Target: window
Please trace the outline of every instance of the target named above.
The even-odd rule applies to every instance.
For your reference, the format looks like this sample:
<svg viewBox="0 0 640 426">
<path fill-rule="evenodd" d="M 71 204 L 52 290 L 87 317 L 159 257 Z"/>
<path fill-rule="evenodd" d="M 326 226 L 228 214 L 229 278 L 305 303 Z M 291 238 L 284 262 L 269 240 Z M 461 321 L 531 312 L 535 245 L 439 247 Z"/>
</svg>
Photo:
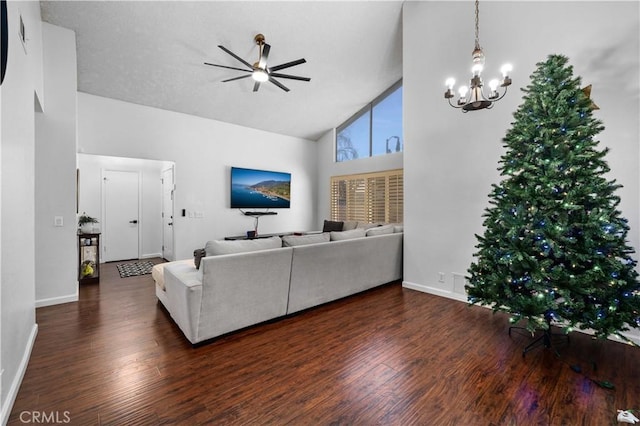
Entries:
<svg viewBox="0 0 640 426">
<path fill-rule="evenodd" d="M 338 221 L 345 221 L 350 220 L 368 223 L 380 222 L 393 223 L 403 223 L 403 169 L 343 176 L 335 176 L 331 178 L 331 220 Z"/>
<path fill-rule="evenodd" d="M 343 124 L 336 129 L 336 161 L 339 162 L 403 151 L 402 113 L 402 80 L 394 85 Z"/>
</svg>

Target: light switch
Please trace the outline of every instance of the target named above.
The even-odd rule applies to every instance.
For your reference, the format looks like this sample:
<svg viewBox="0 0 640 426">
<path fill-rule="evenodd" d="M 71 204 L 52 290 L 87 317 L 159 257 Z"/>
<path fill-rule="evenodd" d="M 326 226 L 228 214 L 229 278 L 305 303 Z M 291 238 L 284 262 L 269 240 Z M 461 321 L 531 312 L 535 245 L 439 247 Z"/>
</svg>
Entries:
<svg viewBox="0 0 640 426">
<path fill-rule="evenodd" d="M 63 227 L 64 225 L 63 216 L 55 216 L 54 219 L 54 226 L 57 227 Z"/>
</svg>

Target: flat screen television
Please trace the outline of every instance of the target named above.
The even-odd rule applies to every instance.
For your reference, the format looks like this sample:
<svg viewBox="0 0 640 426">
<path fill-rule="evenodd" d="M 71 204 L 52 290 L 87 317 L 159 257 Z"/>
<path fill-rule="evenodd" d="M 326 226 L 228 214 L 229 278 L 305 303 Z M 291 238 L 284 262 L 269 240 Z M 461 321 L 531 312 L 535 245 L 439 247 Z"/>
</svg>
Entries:
<svg viewBox="0 0 640 426">
<path fill-rule="evenodd" d="M 290 191 L 291 173 L 231 167 L 231 183 L 230 208 L 290 208 Z"/>
</svg>

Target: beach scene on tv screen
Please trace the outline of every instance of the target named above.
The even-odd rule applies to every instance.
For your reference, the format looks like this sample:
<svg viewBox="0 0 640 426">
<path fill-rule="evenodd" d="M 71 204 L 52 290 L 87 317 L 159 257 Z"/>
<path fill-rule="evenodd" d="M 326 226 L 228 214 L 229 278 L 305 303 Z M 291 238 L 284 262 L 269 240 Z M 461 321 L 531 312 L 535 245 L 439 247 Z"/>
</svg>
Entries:
<svg viewBox="0 0 640 426">
<path fill-rule="evenodd" d="M 288 173 L 250 169 L 232 168 L 231 175 L 231 208 L 290 208 L 290 189 L 291 175 Z"/>
</svg>

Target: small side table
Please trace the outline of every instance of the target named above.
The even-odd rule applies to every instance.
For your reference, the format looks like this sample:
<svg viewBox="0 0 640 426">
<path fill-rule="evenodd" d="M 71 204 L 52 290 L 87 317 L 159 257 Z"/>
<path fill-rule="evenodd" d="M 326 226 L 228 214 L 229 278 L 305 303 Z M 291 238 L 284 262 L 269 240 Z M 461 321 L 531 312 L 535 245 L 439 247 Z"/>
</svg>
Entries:
<svg viewBox="0 0 640 426">
<path fill-rule="evenodd" d="M 100 270 L 100 262 L 99 258 L 100 244 L 100 233 L 78 233 L 78 253 L 79 257 L 78 268 L 78 279 L 81 284 L 99 282 Z"/>
</svg>

